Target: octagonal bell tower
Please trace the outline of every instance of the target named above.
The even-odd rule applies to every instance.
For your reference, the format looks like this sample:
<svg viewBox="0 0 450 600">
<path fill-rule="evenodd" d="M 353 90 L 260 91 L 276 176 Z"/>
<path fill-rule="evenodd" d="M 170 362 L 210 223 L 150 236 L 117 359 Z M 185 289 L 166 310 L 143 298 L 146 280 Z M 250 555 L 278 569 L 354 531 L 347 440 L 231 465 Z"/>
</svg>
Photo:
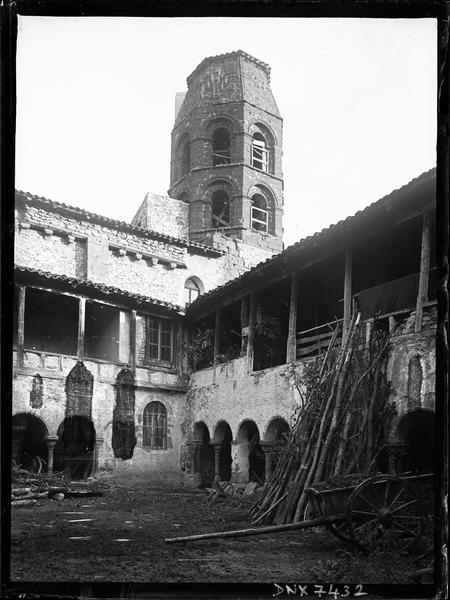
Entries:
<svg viewBox="0 0 450 600">
<path fill-rule="evenodd" d="M 171 197 L 189 203 L 189 236 L 192 241 L 209 243 L 219 235 L 241 240 L 245 243 L 266 248 L 270 254 L 282 250 L 283 183 L 281 162 L 282 152 L 282 120 L 270 87 L 270 66 L 240 50 L 231 53 L 205 58 L 187 79 L 188 90 L 184 96 L 177 94 L 175 124 L 172 132 L 170 188 L 168 192 Z"/>
</svg>

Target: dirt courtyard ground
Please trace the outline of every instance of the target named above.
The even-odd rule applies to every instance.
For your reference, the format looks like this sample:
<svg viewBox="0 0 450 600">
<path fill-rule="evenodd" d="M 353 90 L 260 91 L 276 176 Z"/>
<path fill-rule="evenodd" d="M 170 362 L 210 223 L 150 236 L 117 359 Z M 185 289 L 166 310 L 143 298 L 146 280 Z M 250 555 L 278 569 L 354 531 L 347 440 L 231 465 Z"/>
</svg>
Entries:
<svg viewBox="0 0 450 600">
<path fill-rule="evenodd" d="M 351 583 L 370 583 L 387 582 L 387 572 L 372 558 L 355 558 L 344 545 L 323 528 L 235 539 L 218 539 L 185 544 L 166 544 L 163 538 L 250 527 L 243 510 L 230 507 L 227 501 L 205 504 L 206 492 L 179 487 L 156 486 L 142 480 L 130 482 L 115 480 L 103 497 L 69 498 L 59 501 L 44 499 L 33 507 L 13 508 L 11 523 L 11 582 L 60 582 L 215 582 L 340 581 Z M 400 583 L 410 583 L 411 556 L 398 559 L 398 569 L 403 579 Z M 360 580 L 363 574 L 367 581 Z"/>
</svg>

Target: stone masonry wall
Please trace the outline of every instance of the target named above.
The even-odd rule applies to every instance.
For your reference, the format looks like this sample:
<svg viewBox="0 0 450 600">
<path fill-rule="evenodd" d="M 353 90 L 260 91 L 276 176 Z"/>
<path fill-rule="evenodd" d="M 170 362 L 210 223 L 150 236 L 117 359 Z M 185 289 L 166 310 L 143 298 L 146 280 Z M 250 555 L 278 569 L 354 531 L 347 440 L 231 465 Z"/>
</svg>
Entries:
<svg viewBox="0 0 450 600">
<path fill-rule="evenodd" d="M 154 231 L 175 237 L 186 239 L 188 234 L 188 216 L 189 206 L 184 202 L 169 197 L 148 192 L 143 202 L 138 211 L 132 220 L 132 224 L 138 226 Z"/>
<path fill-rule="evenodd" d="M 87 279 L 182 306 L 185 301 L 184 285 L 187 278 L 197 275 L 204 285 L 204 291 L 208 291 L 236 277 L 271 255 L 269 248 L 253 246 L 215 234 L 213 244 L 225 250 L 226 254 L 216 257 L 189 250 L 185 247 L 146 238 L 133 234 L 83 221 L 62 216 L 51 211 L 30 207 L 21 216 L 16 228 L 15 260 L 18 265 L 76 278 Z M 164 261 L 158 261 L 151 258 L 150 254 L 163 256 Z"/>
<path fill-rule="evenodd" d="M 168 479 L 178 482 L 181 476 L 179 456 L 181 440 L 181 423 L 185 420 L 184 409 L 185 394 L 182 387 L 177 390 L 181 383 L 177 374 L 162 372 L 151 372 L 147 369 L 137 369 L 136 382 L 135 422 L 137 435 L 137 443 L 132 460 L 122 460 L 114 457 L 111 444 L 113 412 L 116 398 L 114 385 L 121 366 L 96 362 L 87 360 L 83 363 L 94 377 L 94 385 L 92 403 L 92 419 L 97 437 L 104 438 L 99 455 L 99 468 L 126 470 L 130 469 L 144 471 L 155 480 Z M 66 404 L 65 384 L 67 375 L 76 363 L 74 359 L 55 356 L 42 356 L 38 353 L 25 352 L 24 367 L 16 367 L 13 382 L 13 414 L 25 413 L 33 414 L 44 422 L 51 436 L 55 436 L 59 426 L 65 418 Z M 142 447 L 142 415 L 146 404 L 153 400 L 158 400 L 166 406 L 168 418 L 168 441 L 167 450 L 155 450 Z M 37 373 L 43 378 L 43 402 L 41 408 L 32 408 L 30 402 L 30 394 L 33 378 Z M 161 385 L 167 387 L 172 386 L 174 390 L 158 389 Z"/>
</svg>

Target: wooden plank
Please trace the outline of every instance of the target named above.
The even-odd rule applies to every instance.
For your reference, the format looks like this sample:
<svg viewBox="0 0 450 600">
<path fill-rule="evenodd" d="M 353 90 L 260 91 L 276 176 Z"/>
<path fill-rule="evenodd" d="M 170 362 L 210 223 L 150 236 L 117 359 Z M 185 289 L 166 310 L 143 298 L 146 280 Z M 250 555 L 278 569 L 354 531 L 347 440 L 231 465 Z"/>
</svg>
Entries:
<svg viewBox="0 0 450 600">
<path fill-rule="evenodd" d="M 80 361 L 84 361 L 85 336 L 85 316 L 86 298 L 79 298 L 79 305 L 78 328 L 77 355 L 77 359 Z"/>
<path fill-rule="evenodd" d="M 17 343 L 17 366 L 23 366 L 24 354 L 24 326 L 25 306 L 26 286 L 19 286 L 18 313 L 18 320 Z"/>
<path fill-rule="evenodd" d="M 297 344 L 301 344 L 312 341 L 323 340 L 330 338 L 331 338 L 334 332 L 330 331 L 331 332 L 321 333 L 323 334 L 318 334 L 314 336 L 303 337 L 297 336 Z"/>
<path fill-rule="evenodd" d="M 328 343 L 323 342 L 319 342 L 317 343 L 312 345 L 304 348 L 297 348 L 297 357 L 302 356 L 304 356 L 313 352 L 320 349 L 325 349 L 328 347 Z M 342 337 L 336 339 L 336 345 L 338 345 L 342 343 Z"/>
<path fill-rule="evenodd" d="M 338 319 L 324 324 L 298 332 L 297 333 L 297 337 L 301 336 L 302 334 L 317 330 L 327 326 L 330 326 L 339 323 L 343 321 L 343 319 Z"/>
<path fill-rule="evenodd" d="M 215 317 L 215 324 L 214 347 L 214 363 L 216 363 L 220 353 L 221 345 L 221 312 L 222 310 L 220 306 L 216 308 Z"/>
<path fill-rule="evenodd" d="M 416 307 L 415 332 L 420 332 L 422 328 L 423 305 L 428 300 L 428 287 L 430 258 L 430 213 L 423 214 L 422 234 L 421 257 L 419 279 L 419 286 Z"/>
<path fill-rule="evenodd" d="M 293 274 L 291 282 L 290 310 L 289 317 L 288 334 L 286 354 L 286 362 L 289 363 L 295 361 L 296 357 L 296 331 L 297 321 L 298 299 L 299 278 L 297 272 Z"/>
<path fill-rule="evenodd" d="M 247 371 L 252 373 L 253 369 L 254 349 L 254 334 L 255 330 L 256 310 L 256 303 L 255 294 L 251 293 L 249 301 L 249 322 L 248 326 L 249 330 L 247 346 Z"/>
<path fill-rule="evenodd" d="M 343 319 L 343 338 L 346 339 L 350 325 L 352 304 L 352 251 L 350 247 L 345 250 L 345 263 L 344 286 L 344 296 Z"/>
</svg>

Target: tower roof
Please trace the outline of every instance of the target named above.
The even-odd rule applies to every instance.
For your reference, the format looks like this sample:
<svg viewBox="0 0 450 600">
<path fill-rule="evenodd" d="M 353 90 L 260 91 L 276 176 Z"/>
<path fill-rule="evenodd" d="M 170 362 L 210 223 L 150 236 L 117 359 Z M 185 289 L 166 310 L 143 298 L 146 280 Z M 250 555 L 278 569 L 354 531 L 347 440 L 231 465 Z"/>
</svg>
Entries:
<svg viewBox="0 0 450 600">
<path fill-rule="evenodd" d="M 187 78 L 188 90 L 176 118 L 175 124 L 179 123 L 198 106 L 215 105 L 237 102 L 247 102 L 261 109 L 278 118 L 281 117 L 270 87 L 270 66 L 266 63 L 241 50 L 205 58 Z"/>
</svg>

